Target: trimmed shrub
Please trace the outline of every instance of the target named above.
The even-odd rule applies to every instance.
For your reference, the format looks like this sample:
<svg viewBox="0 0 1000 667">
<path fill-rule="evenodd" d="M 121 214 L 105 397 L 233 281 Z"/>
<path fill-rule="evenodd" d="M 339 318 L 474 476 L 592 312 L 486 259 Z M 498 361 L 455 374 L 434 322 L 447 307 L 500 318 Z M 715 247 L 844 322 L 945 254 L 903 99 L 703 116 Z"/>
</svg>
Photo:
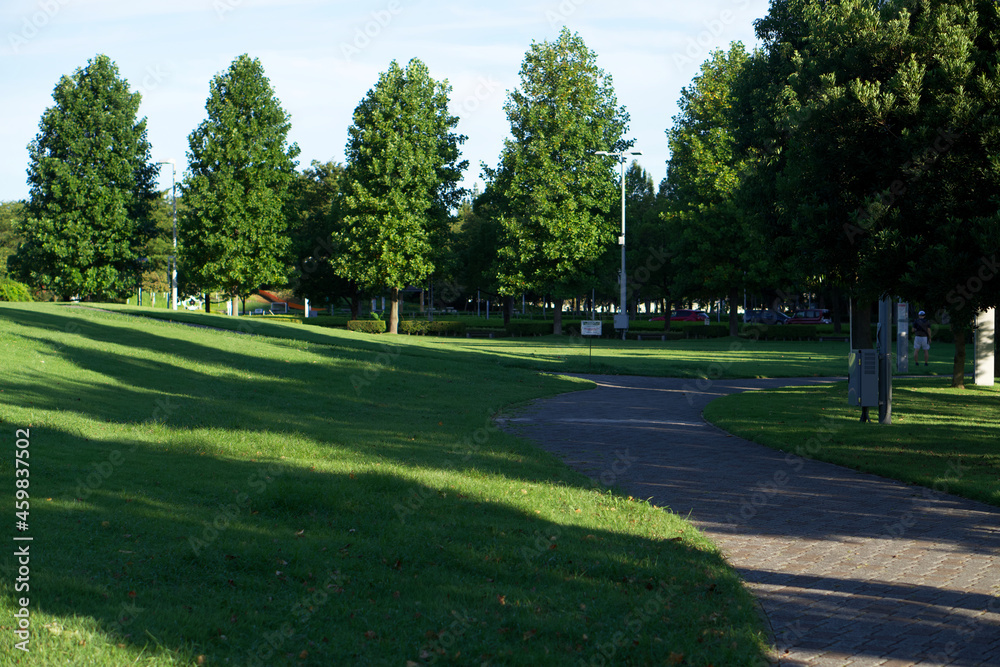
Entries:
<svg viewBox="0 0 1000 667">
<path fill-rule="evenodd" d="M 0 279 L 0 301 L 11 302 L 30 302 L 34 300 L 32 296 L 30 288 L 24 284 L 11 279 Z"/>
<path fill-rule="evenodd" d="M 467 328 L 465 322 L 449 321 L 436 321 L 430 322 L 425 320 L 413 319 L 411 320 L 401 320 L 398 324 L 398 331 L 400 334 L 417 335 L 463 335 Z"/>
<path fill-rule="evenodd" d="M 468 326 L 463 322 L 457 321 L 442 321 L 428 322 L 428 333 L 440 335 L 464 335 Z"/>
<path fill-rule="evenodd" d="M 302 324 L 330 328 L 345 328 L 350 320 L 349 316 L 319 316 L 300 320 Z"/>
<path fill-rule="evenodd" d="M 397 329 L 399 334 L 416 335 L 422 335 L 428 333 L 428 326 L 430 323 L 425 320 L 418 320 L 413 319 L 409 320 L 401 320 L 398 322 Z"/>
<path fill-rule="evenodd" d="M 530 336 L 547 335 L 552 333 L 553 325 L 552 321 L 519 321 L 511 320 L 506 327 L 506 332 L 513 336 Z"/>
<path fill-rule="evenodd" d="M 347 322 L 347 328 L 352 331 L 364 333 L 379 334 L 386 332 L 386 322 L 382 320 L 352 320 Z"/>
</svg>

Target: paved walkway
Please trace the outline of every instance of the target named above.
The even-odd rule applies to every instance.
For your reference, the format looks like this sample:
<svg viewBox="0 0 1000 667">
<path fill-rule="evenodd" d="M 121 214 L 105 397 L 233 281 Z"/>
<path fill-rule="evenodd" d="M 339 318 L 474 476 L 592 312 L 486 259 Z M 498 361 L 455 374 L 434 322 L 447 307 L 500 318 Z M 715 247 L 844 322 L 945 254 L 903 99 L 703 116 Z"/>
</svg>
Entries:
<svg viewBox="0 0 1000 667">
<path fill-rule="evenodd" d="M 886 665 L 1000 665 L 1000 509 L 816 461 L 799 459 L 724 433 L 701 420 L 704 405 L 722 395 L 750 389 L 810 383 L 823 380 L 766 380 L 708 381 L 610 376 L 585 376 L 596 381 L 599 388 L 538 401 L 507 420 L 507 429 L 532 439 L 588 475 L 692 519 L 721 548 L 761 602 L 773 628 L 776 657 L 781 665 L 835 666 Z M 817 424 L 817 436 L 823 436 L 825 425 Z"/>
</svg>

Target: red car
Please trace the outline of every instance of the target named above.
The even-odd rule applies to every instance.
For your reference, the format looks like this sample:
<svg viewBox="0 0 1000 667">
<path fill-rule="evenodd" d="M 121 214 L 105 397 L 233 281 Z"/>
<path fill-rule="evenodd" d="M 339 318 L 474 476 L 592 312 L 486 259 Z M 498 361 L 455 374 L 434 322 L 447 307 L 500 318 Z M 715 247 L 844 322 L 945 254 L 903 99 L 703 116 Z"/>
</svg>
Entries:
<svg viewBox="0 0 1000 667">
<path fill-rule="evenodd" d="M 710 319 L 709 315 L 703 311 L 697 311 L 685 309 L 671 311 L 671 321 L 690 322 L 698 322 L 707 323 Z M 651 321 L 662 321 L 665 319 L 662 315 L 658 317 L 654 317 Z"/>
<path fill-rule="evenodd" d="M 801 324 L 808 325 L 831 324 L 830 312 L 826 309 L 809 309 L 796 312 L 792 318 L 787 320 L 786 324 Z"/>
</svg>

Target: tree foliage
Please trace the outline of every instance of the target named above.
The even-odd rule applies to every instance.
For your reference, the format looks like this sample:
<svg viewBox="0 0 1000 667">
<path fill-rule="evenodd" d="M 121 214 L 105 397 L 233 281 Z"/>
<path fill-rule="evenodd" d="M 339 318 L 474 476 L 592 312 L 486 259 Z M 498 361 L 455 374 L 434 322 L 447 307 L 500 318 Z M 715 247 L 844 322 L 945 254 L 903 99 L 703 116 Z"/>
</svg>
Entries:
<svg viewBox="0 0 1000 667">
<path fill-rule="evenodd" d="M 499 205 L 502 234 L 498 268 L 502 292 L 512 294 L 533 290 L 561 297 L 593 287 L 596 262 L 618 235 L 615 203 L 618 199 L 617 159 L 593 156 L 594 151 L 618 152 L 632 146 L 633 141 L 624 139 L 629 116 L 617 103 L 611 78 L 596 65 L 596 54 L 587 48 L 582 38 L 564 28 L 554 42 L 533 43 L 526 55 L 520 71 L 521 86 L 510 93 L 505 109 L 511 128 L 495 170 L 484 166 L 484 176 Z"/>
<path fill-rule="evenodd" d="M 794 258 L 835 284 L 842 284 L 861 305 L 855 312 L 867 314 L 865 304 L 883 295 L 903 295 L 964 325 L 976 310 L 996 304 L 1000 290 L 986 285 L 971 295 L 949 299 L 957 286 L 965 285 L 997 248 L 998 224 L 997 103 L 999 98 L 996 4 L 963 0 L 878 3 L 862 0 L 827 3 L 816 0 L 784 0 L 773 3 L 771 14 L 757 25 L 765 50 L 756 58 L 757 73 L 769 83 L 766 94 L 776 100 L 742 129 L 748 149 L 756 148 L 768 179 L 747 180 L 759 193 L 773 187 L 774 216 Z M 867 340 L 867 322 L 862 316 L 858 340 Z"/>
<path fill-rule="evenodd" d="M 298 176 L 293 186 L 292 211 L 290 226 L 292 253 L 295 265 L 289 272 L 289 280 L 294 293 L 299 297 L 332 302 L 339 297 L 350 298 L 353 310 L 359 295 L 359 284 L 342 277 L 334 267 L 334 259 L 344 251 L 338 240 L 343 224 L 345 168 L 341 163 L 312 161 L 311 167 Z"/>
<path fill-rule="evenodd" d="M 15 201 L 11 202 L 0 202 L 0 278 L 6 277 L 8 260 L 16 251 L 23 239 L 21 229 L 23 225 L 25 212 L 25 205 L 23 201 Z"/>
<path fill-rule="evenodd" d="M 259 61 L 244 54 L 237 58 L 227 71 L 213 77 L 206 106 L 207 117 L 189 136 L 188 173 L 182 185 L 185 207 L 179 235 L 182 248 L 180 260 L 187 279 L 205 291 L 218 290 L 230 295 L 243 297 L 263 285 L 283 282 L 287 250 L 289 245 L 287 204 L 290 187 L 295 177 L 296 157 L 300 152 L 297 145 L 286 143 L 291 119 L 282 108 Z"/>
<path fill-rule="evenodd" d="M 748 57 L 742 43 L 733 43 L 728 52 L 718 50 L 713 52 L 689 87 L 683 89 L 679 103 L 680 111 L 667 133 L 671 154 L 667 169 L 665 223 L 676 231 L 673 246 L 678 265 L 673 288 L 680 293 L 708 298 L 727 297 L 732 306 L 754 260 L 754 251 L 760 248 L 751 241 L 752 231 L 735 200 L 745 159 L 735 148 L 732 94 L 735 83 L 743 74 Z M 730 307 L 730 335 L 736 335 L 736 310 Z"/>
<path fill-rule="evenodd" d="M 155 196 L 154 184 L 157 168 L 151 161 L 145 119 L 136 119 L 142 95 L 131 92 L 128 83 L 119 76 L 117 67 L 107 56 L 98 55 L 72 75 L 62 77 L 53 91 L 54 104 L 43 113 L 37 135 L 29 146 L 28 182 L 30 191 L 23 228 L 24 239 L 11 263 L 12 274 L 34 287 L 43 287 L 59 296 L 109 299 L 125 297 L 137 287 L 141 271 L 141 253 L 153 230 L 148 216 Z"/>
<path fill-rule="evenodd" d="M 414 58 L 403 68 L 394 60 L 355 110 L 346 151 L 347 159 L 343 225 L 335 237 L 342 251 L 334 260 L 336 270 L 344 277 L 371 289 L 390 289 L 392 302 L 388 331 L 396 334 L 398 319 L 398 292 L 407 285 L 425 282 L 441 261 L 451 213 L 459 203 L 463 192 L 457 185 L 468 161 L 459 161 L 460 147 L 467 137 L 453 132 L 459 120 L 448 112 L 449 83 L 434 80 L 423 62 Z"/>
</svg>

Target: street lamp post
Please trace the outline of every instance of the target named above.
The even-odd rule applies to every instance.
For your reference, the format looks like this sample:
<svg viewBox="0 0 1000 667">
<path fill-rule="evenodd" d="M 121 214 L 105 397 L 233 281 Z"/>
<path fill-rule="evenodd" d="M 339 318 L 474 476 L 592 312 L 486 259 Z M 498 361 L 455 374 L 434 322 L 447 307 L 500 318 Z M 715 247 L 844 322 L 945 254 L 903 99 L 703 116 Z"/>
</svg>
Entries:
<svg viewBox="0 0 1000 667">
<path fill-rule="evenodd" d="M 628 316 L 626 306 L 626 268 L 625 261 L 626 257 L 625 248 L 625 164 L 629 156 L 642 155 L 641 151 L 624 150 L 617 152 L 595 151 L 596 155 L 617 157 L 621 165 L 621 234 L 619 238 L 619 244 L 621 248 L 620 291 L 620 312 L 615 317 L 614 328 L 622 330 L 622 339 L 625 340 L 628 327 Z"/>
<path fill-rule="evenodd" d="M 169 164 L 172 168 L 172 184 L 171 193 L 172 197 L 173 233 L 173 254 L 171 258 L 171 305 L 173 310 L 178 310 L 177 264 L 177 218 L 176 195 L 176 160 L 170 159 L 156 164 L 161 165 Z"/>
</svg>

